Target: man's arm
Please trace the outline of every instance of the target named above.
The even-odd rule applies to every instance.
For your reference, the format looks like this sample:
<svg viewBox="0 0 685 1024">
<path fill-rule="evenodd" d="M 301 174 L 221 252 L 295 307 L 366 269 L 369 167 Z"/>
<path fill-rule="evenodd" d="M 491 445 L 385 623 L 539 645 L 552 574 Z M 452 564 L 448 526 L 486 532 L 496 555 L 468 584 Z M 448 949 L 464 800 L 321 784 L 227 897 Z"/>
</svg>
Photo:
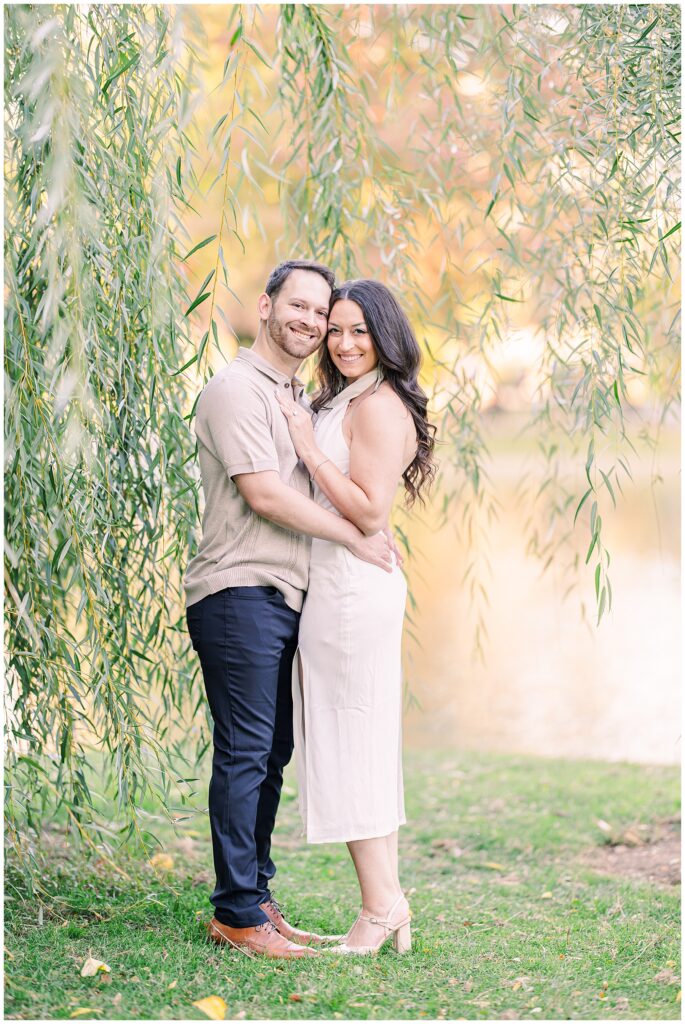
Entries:
<svg viewBox="0 0 685 1024">
<path fill-rule="evenodd" d="M 225 377 L 206 386 L 198 404 L 196 428 L 197 435 L 220 462 L 228 476 L 234 480 L 241 495 L 256 513 L 287 529 L 344 544 L 358 557 L 391 571 L 390 554 L 386 538 L 381 534 L 368 539 L 351 523 L 322 508 L 310 499 L 284 484 L 278 474 L 278 456 L 269 424 L 270 414 L 263 397 L 245 379 Z"/>
<path fill-rule="evenodd" d="M 381 532 L 371 537 L 366 536 L 352 523 L 322 508 L 309 498 L 283 483 L 276 471 L 235 474 L 233 479 L 242 497 L 257 514 L 289 530 L 345 545 L 357 556 L 390 572 L 392 566 L 387 539 Z"/>
</svg>

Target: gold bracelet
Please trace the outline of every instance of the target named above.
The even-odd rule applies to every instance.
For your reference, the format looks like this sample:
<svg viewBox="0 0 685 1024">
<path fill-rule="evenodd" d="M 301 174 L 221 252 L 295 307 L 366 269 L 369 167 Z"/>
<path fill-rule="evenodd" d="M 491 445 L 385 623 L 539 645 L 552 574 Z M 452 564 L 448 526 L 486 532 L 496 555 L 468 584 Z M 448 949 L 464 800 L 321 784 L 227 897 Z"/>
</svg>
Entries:
<svg viewBox="0 0 685 1024">
<path fill-rule="evenodd" d="M 313 483 L 316 474 L 324 463 L 332 461 L 328 458 L 326 458 L 319 463 L 316 468 L 312 474 L 311 479 Z"/>
</svg>

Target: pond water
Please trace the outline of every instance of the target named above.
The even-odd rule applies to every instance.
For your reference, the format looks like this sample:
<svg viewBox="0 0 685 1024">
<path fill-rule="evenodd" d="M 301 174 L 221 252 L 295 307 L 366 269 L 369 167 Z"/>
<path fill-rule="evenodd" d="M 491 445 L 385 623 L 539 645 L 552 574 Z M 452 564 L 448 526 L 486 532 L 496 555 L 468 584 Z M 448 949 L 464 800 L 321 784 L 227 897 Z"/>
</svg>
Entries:
<svg viewBox="0 0 685 1024">
<path fill-rule="evenodd" d="M 672 764 L 680 759 L 680 486 L 679 435 L 674 427 L 656 461 L 663 481 L 651 486 L 651 455 L 630 461 L 635 483 L 624 485 L 625 497 L 618 496 L 618 508 L 605 517 L 605 543 L 611 554 L 612 611 L 596 627 L 593 564 L 583 567 L 589 537 L 580 517 L 575 531 L 580 558 L 579 586 L 563 601 L 570 577 L 555 567 L 542 575 L 540 562 L 525 554 L 529 509 L 517 501 L 515 490 L 528 456 L 513 445 L 495 446 L 488 470 L 500 504 L 499 519 L 486 528 L 491 575 L 482 577 L 491 607 L 484 609 L 488 635 L 483 666 L 473 655 L 474 616 L 468 585 L 460 580 L 470 553 L 451 525 L 436 531 L 434 522 L 412 527 L 411 539 L 422 552 L 415 565 L 405 566 L 418 606 L 414 616 L 420 650 L 406 638 L 405 671 L 407 686 L 421 706 L 411 705 L 405 713 L 405 744 L 413 747 L 472 748 L 566 757 Z M 586 622 L 579 611 L 582 599 L 588 608 Z"/>
</svg>

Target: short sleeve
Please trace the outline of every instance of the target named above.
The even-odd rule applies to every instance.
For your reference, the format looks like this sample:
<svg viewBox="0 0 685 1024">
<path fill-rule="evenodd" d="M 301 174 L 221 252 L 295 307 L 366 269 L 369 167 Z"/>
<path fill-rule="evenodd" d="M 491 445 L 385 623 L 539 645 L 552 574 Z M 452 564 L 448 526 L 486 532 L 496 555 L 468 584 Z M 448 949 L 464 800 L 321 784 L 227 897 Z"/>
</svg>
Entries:
<svg viewBox="0 0 685 1024">
<path fill-rule="evenodd" d="M 238 474 L 273 470 L 279 472 L 279 461 L 277 451 L 270 427 L 270 414 L 264 398 L 246 380 L 226 378 L 207 387 L 198 404 L 196 428 L 198 437 L 222 464 L 230 477 Z"/>
</svg>

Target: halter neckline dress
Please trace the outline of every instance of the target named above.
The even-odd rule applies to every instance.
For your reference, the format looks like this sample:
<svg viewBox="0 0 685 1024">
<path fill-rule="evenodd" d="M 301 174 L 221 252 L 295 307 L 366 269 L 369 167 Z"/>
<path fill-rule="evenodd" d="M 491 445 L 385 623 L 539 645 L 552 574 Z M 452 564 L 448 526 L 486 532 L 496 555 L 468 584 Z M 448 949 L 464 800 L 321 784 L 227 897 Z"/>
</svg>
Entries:
<svg viewBox="0 0 685 1024">
<path fill-rule="evenodd" d="M 300 809 L 307 840 L 312 843 L 339 842 L 389 835 L 405 822 L 401 755 L 402 703 L 401 639 L 407 589 L 406 579 L 397 564 L 390 573 L 356 557 L 343 545 L 315 538 L 312 542 L 308 589 L 300 621 L 298 657 L 294 660 L 293 681 L 295 749 Z M 350 450 L 341 429 L 349 401 L 383 379 L 376 368 L 350 384 L 318 413 L 314 426 L 317 447 L 349 477 Z M 338 513 L 314 481 L 314 501 L 330 511 Z"/>
</svg>

